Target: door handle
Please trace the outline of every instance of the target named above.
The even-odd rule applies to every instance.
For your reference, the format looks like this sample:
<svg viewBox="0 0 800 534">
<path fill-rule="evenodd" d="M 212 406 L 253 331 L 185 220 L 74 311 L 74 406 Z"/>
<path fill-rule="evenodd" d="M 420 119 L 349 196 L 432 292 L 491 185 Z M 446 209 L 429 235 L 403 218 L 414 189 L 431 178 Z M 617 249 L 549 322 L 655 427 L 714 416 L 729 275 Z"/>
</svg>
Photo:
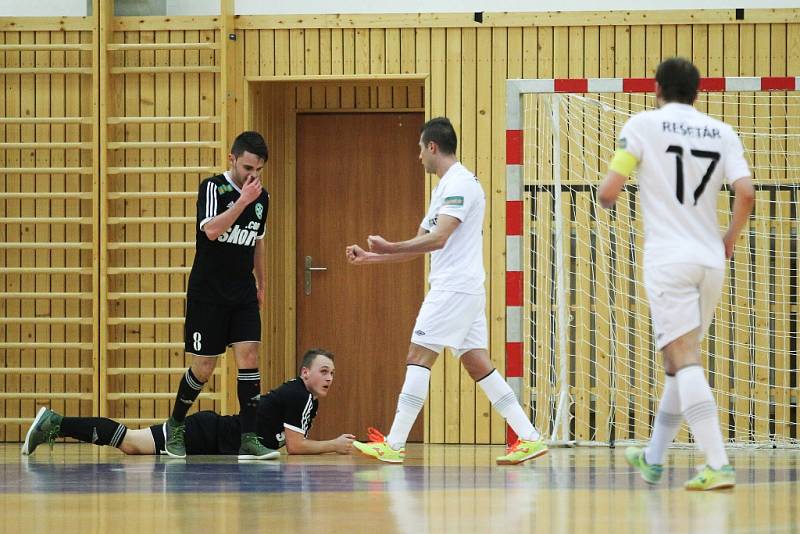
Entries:
<svg viewBox="0 0 800 534">
<path fill-rule="evenodd" d="M 304 281 L 304 291 L 305 295 L 310 295 L 312 287 L 312 273 L 316 271 L 317 272 L 328 271 L 327 267 L 313 267 L 313 260 L 311 256 L 305 256 Z"/>
</svg>

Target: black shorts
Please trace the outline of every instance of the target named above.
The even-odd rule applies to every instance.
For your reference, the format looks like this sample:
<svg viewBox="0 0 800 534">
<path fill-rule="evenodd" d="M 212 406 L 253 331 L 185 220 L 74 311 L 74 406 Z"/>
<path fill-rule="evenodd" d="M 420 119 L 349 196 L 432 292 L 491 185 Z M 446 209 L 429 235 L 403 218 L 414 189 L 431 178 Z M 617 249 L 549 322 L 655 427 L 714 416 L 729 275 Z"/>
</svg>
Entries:
<svg viewBox="0 0 800 534">
<path fill-rule="evenodd" d="M 185 428 L 184 441 L 187 454 L 198 455 L 233 455 L 238 454 L 241 442 L 241 427 L 237 416 L 222 416 L 212 411 L 201 411 L 186 417 L 185 422 Z M 165 423 L 149 427 L 155 443 L 156 455 L 166 454 L 165 450 L 166 432 Z"/>
<path fill-rule="evenodd" d="M 225 353 L 227 347 L 235 343 L 244 342 L 260 342 L 261 328 L 260 310 L 257 300 L 241 304 L 221 304 L 198 300 L 188 297 L 186 307 L 185 332 L 185 349 L 187 353 L 203 356 L 217 356 Z"/>
</svg>

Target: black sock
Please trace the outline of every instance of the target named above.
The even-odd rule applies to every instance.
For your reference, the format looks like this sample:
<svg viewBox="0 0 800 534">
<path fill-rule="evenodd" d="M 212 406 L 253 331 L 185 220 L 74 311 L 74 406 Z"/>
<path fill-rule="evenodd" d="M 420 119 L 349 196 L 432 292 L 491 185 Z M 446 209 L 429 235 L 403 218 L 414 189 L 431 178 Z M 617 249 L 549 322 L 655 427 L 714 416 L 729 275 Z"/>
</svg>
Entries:
<svg viewBox="0 0 800 534">
<path fill-rule="evenodd" d="M 255 432 L 257 408 L 260 395 L 260 374 L 258 369 L 238 369 L 237 390 L 240 407 L 240 417 L 242 433 Z"/>
<path fill-rule="evenodd" d="M 183 422 L 189 409 L 199 394 L 204 384 L 197 379 L 189 367 L 181 380 L 171 416 L 176 422 Z"/>
<path fill-rule="evenodd" d="M 127 432 L 127 427 L 119 422 L 107 418 L 97 417 L 64 417 L 61 422 L 60 426 L 59 437 L 70 437 L 86 443 L 98 445 L 110 445 L 114 447 L 120 446 Z"/>
</svg>

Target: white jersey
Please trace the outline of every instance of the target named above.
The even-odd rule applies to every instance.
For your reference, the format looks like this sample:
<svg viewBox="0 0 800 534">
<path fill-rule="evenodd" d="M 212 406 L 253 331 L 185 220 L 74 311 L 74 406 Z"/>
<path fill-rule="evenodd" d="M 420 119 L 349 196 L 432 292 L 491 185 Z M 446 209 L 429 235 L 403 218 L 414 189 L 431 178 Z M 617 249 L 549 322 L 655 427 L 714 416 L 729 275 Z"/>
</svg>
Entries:
<svg viewBox="0 0 800 534">
<path fill-rule="evenodd" d="M 724 246 L 717 219 L 717 196 L 724 182 L 729 184 L 750 174 L 741 141 L 733 128 L 696 110 L 692 105 L 669 103 L 659 109 L 639 113 L 629 119 L 620 132 L 619 146 L 638 160 L 638 181 L 645 228 L 644 266 L 688 263 L 723 269 L 725 264 Z"/>
<path fill-rule="evenodd" d="M 443 248 L 432 253 L 429 280 L 431 290 L 441 290 L 483 295 L 485 276 L 483 262 L 482 246 L 483 240 L 482 232 L 485 207 L 485 194 L 477 178 L 460 163 L 455 163 L 446 172 L 433 192 L 429 208 L 421 224 L 422 228 L 429 232 L 435 231 L 439 215 L 446 215 L 454 217 L 461 221 Z"/>
</svg>

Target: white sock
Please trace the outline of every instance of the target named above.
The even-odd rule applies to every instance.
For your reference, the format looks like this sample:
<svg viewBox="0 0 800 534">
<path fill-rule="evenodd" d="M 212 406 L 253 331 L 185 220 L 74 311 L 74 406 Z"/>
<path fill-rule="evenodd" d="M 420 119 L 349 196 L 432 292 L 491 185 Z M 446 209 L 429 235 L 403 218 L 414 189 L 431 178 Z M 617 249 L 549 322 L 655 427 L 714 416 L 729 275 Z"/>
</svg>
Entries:
<svg viewBox="0 0 800 534">
<path fill-rule="evenodd" d="M 425 367 L 417 365 L 409 364 L 407 368 L 405 380 L 399 395 L 397 409 L 391 429 L 385 439 L 392 448 L 399 449 L 405 445 L 410 431 L 427 397 L 431 370 Z"/>
<path fill-rule="evenodd" d="M 496 369 L 487 376 L 477 382 L 486 394 L 493 406 L 505 419 L 520 439 L 535 441 L 539 439 L 540 435 L 522 409 L 513 391 Z"/>
<path fill-rule="evenodd" d="M 676 376 L 679 390 L 681 410 L 696 440 L 706 455 L 706 464 L 713 469 L 718 469 L 728 464 L 728 458 L 725 450 L 721 432 L 716 403 L 701 366 L 693 365 L 679 370 Z"/>
<path fill-rule="evenodd" d="M 645 459 L 648 464 L 663 464 L 666 449 L 671 444 L 680 428 L 683 417 L 681 411 L 679 390 L 676 377 L 667 375 L 665 381 L 665 385 L 655 419 L 653 432 L 650 441 L 645 449 Z"/>
</svg>

